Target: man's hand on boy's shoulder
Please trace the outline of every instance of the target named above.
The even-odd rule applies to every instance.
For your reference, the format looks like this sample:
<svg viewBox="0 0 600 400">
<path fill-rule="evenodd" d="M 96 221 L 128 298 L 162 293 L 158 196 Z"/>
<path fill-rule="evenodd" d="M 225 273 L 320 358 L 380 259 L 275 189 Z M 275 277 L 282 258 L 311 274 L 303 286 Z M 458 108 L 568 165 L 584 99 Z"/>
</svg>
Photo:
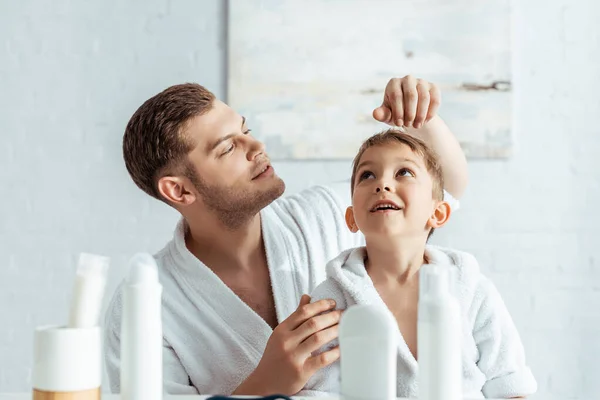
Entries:
<svg viewBox="0 0 600 400">
<path fill-rule="evenodd" d="M 303 294 L 298 309 L 276 327 L 267 343 L 264 353 L 254 372 L 234 391 L 233 395 L 268 395 L 274 393 L 293 395 L 300 391 L 317 371 L 335 362 L 339 357 L 340 352 L 339 348 L 333 348 L 313 356 L 313 353 L 338 337 L 338 325 L 341 315 L 341 311 L 335 311 L 336 303 L 330 299 L 324 299 L 311 303 L 311 297 Z"/>
<path fill-rule="evenodd" d="M 418 129 L 435 117 L 441 101 L 441 94 L 439 88 L 433 83 L 408 75 L 402 78 L 392 78 L 386 86 L 382 105 L 373 111 L 373 117 L 377 120 L 395 126 L 399 126 L 412 127 Z"/>
</svg>

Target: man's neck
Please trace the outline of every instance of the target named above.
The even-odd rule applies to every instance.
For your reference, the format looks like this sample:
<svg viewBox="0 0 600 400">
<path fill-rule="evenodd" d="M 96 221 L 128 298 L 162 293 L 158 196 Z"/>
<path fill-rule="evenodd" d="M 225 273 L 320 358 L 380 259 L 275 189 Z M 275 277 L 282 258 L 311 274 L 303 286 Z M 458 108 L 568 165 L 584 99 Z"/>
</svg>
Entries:
<svg viewBox="0 0 600 400">
<path fill-rule="evenodd" d="M 424 261 L 424 257 L 425 241 L 421 238 L 412 238 L 401 237 L 397 238 L 374 238 L 371 240 L 366 239 L 367 257 L 366 267 L 369 274 L 374 283 L 379 283 L 383 284 L 394 283 L 402 285 L 413 282 L 418 279 L 418 272 Z"/>
<path fill-rule="evenodd" d="M 218 221 L 212 221 L 206 218 L 196 218 L 190 217 L 186 218 L 189 229 L 186 235 L 186 245 L 190 252 L 213 270 L 218 269 L 223 271 L 230 268 L 251 268 L 254 260 L 264 252 L 264 248 L 262 239 L 261 220 L 260 214 L 258 213 L 244 224 L 233 229 L 224 225 Z"/>
</svg>

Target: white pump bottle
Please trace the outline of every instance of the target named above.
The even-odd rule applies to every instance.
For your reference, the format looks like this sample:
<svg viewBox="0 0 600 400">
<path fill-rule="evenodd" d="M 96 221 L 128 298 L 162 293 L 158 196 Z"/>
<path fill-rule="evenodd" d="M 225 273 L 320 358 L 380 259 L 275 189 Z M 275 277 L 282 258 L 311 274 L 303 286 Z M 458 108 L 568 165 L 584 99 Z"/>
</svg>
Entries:
<svg viewBox="0 0 600 400">
<path fill-rule="evenodd" d="M 130 261 L 128 274 L 123 289 L 123 307 L 121 333 L 121 400 L 161 400 L 163 393 L 162 337 L 161 306 L 162 287 L 159 282 L 157 264 L 151 255 L 143 253 L 137 253 Z"/>
<path fill-rule="evenodd" d="M 385 307 L 373 305 L 355 305 L 348 308 L 341 317 L 339 334 L 340 352 L 341 395 L 344 400 L 396 400 L 398 341 L 396 322 L 390 311 Z"/>
<path fill-rule="evenodd" d="M 462 369 L 461 346 L 461 329 L 460 308 L 458 302 L 450 292 L 450 274 L 449 267 L 436 265 L 424 265 L 420 271 L 420 288 L 418 312 L 418 355 L 419 377 L 419 400 L 457 400 L 462 399 Z"/>
</svg>

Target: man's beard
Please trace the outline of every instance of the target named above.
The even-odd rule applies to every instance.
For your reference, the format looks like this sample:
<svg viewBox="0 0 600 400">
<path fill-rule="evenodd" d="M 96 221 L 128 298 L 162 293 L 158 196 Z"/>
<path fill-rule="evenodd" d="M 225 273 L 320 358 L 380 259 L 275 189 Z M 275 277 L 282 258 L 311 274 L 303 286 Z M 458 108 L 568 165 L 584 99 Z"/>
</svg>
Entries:
<svg viewBox="0 0 600 400">
<path fill-rule="evenodd" d="M 260 211 L 282 195 L 285 189 L 285 183 L 277 176 L 273 177 L 274 181 L 269 188 L 263 191 L 248 191 L 228 187 L 212 186 L 203 181 L 195 174 L 189 170 L 188 177 L 199 193 L 204 203 L 218 218 L 222 222 L 224 226 L 232 230 L 237 229 L 252 220 Z"/>
</svg>

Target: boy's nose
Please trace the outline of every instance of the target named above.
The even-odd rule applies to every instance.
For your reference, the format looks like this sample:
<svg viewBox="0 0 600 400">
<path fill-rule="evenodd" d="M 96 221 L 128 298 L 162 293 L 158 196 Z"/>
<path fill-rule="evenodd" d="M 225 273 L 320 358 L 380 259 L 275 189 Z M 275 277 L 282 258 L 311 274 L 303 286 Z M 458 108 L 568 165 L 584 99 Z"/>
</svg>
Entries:
<svg viewBox="0 0 600 400">
<path fill-rule="evenodd" d="M 384 191 L 388 191 L 389 193 L 390 189 L 389 186 L 383 186 L 383 190 L 379 185 L 376 189 L 377 194 L 378 193 L 382 191 L 382 190 Z"/>
</svg>

